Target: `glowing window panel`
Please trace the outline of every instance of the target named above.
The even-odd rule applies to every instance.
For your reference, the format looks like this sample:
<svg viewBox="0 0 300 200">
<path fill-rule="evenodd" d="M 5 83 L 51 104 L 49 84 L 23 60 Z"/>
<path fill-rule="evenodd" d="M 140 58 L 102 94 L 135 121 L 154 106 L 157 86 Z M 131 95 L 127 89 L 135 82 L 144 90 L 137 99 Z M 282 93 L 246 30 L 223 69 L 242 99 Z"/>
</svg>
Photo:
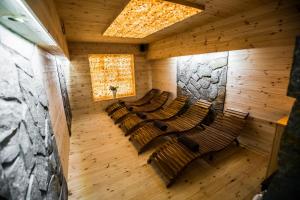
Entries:
<svg viewBox="0 0 300 200">
<path fill-rule="evenodd" d="M 93 97 L 94 101 L 97 101 L 113 99 L 113 93 L 110 89 L 111 86 L 117 87 L 116 99 L 117 98 L 132 96 L 135 96 L 135 89 L 134 66 L 134 56 L 130 54 L 93 54 L 89 56 L 90 71 L 91 77 Z"/>
<path fill-rule="evenodd" d="M 131 0 L 124 9 L 103 34 L 105 36 L 119 37 L 132 38 L 143 38 L 149 35 L 165 28 L 201 12 L 203 9 L 188 6 L 167 1 L 161 0 Z"/>
</svg>

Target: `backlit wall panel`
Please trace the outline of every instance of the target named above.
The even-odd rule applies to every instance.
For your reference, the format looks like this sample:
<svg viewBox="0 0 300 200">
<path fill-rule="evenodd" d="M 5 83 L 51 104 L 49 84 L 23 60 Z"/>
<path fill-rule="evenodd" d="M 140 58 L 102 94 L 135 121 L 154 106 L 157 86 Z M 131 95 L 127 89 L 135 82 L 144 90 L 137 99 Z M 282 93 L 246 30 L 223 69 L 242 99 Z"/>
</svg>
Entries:
<svg viewBox="0 0 300 200">
<path fill-rule="evenodd" d="M 117 87 L 117 92 L 116 97 L 118 98 L 131 96 L 135 96 L 135 90 L 134 67 L 134 56 L 130 54 L 94 54 L 89 56 L 90 70 L 91 76 L 93 99 L 96 101 L 104 100 L 113 99 L 113 94 L 111 90 L 110 91 L 110 86 Z"/>
</svg>

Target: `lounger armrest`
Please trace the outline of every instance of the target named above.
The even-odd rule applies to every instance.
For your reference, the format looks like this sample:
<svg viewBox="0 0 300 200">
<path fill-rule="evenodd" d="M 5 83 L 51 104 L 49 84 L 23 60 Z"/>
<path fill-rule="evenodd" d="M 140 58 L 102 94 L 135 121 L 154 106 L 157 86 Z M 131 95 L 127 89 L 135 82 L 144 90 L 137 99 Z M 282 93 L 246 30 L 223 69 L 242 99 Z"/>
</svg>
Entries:
<svg viewBox="0 0 300 200">
<path fill-rule="evenodd" d="M 156 120 L 154 122 L 154 126 L 158 128 L 163 131 L 166 131 L 168 128 L 168 126 L 165 122 Z"/>
<path fill-rule="evenodd" d="M 141 112 L 137 112 L 136 114 L 139 118 L 143 119 L 147 119 L 147 115 L 145 113 Z"/>
<path fill-rule="evenodd" d="M 185 136 L 182 136 L 178 138 L 178 142 L 179 142 L 188 148 L 192 151 L 194 152 L 198 152 L 199 150 L 199 144 L 193 140 Z"/>
</svg>

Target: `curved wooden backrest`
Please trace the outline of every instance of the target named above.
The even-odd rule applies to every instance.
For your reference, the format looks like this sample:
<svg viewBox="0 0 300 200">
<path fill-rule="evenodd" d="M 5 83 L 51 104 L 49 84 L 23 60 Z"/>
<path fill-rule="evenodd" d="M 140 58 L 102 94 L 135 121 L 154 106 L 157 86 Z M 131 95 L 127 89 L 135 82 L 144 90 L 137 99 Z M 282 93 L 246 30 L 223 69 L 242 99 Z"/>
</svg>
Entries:
<svg viewBox="0 0 300 200">
<path fill-rule="evenodd" d="M 241 130 L 246 124 L 246 120 L 249 114 L 249 113 L 236 110 L 232 109 L 226 109 L 228 110 L 224 111 L 224 114 L 218 114 L 216 118 L 213 123 L 208 126 L 209 129 L 209 127 L 214 128 L 229 134 L 235 137 L 239 135 Z"/>
<path fill-rule="evenodd" d="M 164 91 L 159 95 L 155 97 L 147 104 L 143 106 L 139 107 L 135 107 L 133 111 L 134 111 L 151 112 L 156 110 L 160 108 L 167 102 L 170 95 L 170 92 Z"/>
<path fill-rule="evenodd" d="M 151 96 L 156 95 L 160 93 L 160 90 L 158 89 L 152 88 L 154 89 L 152 89 L 144 95 L 145 96 L 140 99 L 147 98 L 147 96 Z"/>
<path fill-rule="evenodd" d="M 157 105 L 157 104 L 161 105 L 161 104 L 166 102 L 168 99 L 170 95 L 170 92 L 165 91 L 164 90 L 161 94 L 153 98 L 147 106 Z"/>
<path fill-rule="evenodd" d="M 183 109 L 183 108 L 187 103 L 189 99 L 189 97 L 185 96 L 180 96 L 175 99 L 168 105 L 164 108 L 158 111 L 158 113 L 160 113 L 166 116 L 173 116 Z"/>
<path fill-rule="evenodd" d="M 157 96 L 159 96 L 157 95 L 161 92 L 160 91 L 159 89 L 151 89 L 151 90 L 144 95 L 144 96 L 137 100 L 132 102 L 128 102 L 128 104 L 133 105 L 135 105 L 144 104 L 148 102 Z"/>
<path fill-rule="evenodd" d="M 181 127 L 183 127 L 179 129 L 185 129 L 192 128 L 202 122 L 203 120 L 207 115 L 212 105 L 213 104 L 209 102 L 204 100 L 198 100 L 197 102 L 189 107 L 186 112 L 181 115 L 175 119 L 167 122 L 170 126 L 177 127 L 177 128 Z"/>
<path fill-rule="evenodd" d="M 206 116 L 207 113 L 205 112 L 207 111 L 211 108 L 212 104 L 212 103 L 209 102 L 204 100 L 199 100 L 193 104 L 188 108 L 186 112 L 182 114 L 179 118 L 183 118 L 196 119 L 200 117 L 198 116 L 202 116 L 204 110 Z"/>
</svg>

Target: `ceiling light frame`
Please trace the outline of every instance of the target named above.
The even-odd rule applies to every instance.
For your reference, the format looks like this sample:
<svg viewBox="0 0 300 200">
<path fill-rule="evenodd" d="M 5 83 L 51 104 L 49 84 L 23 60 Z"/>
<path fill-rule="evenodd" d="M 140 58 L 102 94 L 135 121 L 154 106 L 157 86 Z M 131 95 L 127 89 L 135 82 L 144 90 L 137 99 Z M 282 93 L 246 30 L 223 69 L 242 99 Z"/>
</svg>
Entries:
<svg viewBox="0 0 300 200">
<path fill-rule="evenodd" d="M 194 3 L 182 0 L 130 0 L 124 8 L 108 27 L 106 29 L 102 35 L 110 37 L 131 38 L 144 38 L 152 34 L 162 30 L 177 23 L 182 21 L 203 11 L 205 6 Z"/>
</svg>

